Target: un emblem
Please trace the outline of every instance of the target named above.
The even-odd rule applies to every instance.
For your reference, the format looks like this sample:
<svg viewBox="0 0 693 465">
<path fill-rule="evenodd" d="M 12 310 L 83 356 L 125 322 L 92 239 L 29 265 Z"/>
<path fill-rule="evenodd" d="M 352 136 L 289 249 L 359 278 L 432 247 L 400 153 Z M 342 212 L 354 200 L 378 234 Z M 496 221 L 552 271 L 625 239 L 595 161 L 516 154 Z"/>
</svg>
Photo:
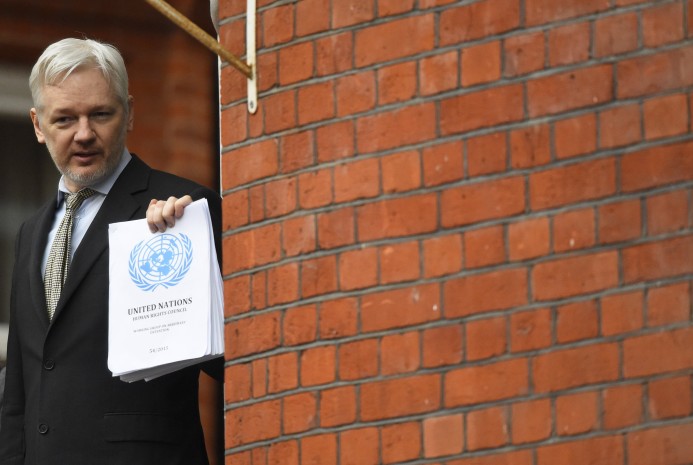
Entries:
<svg viewBox="0 0 693 465">
<path fill-rule="evenodd" d="M 142 241 L 135 245 L 130 254 L 129 263 L 129 273 L 132 280 L 137 287 L 145 291 L 152 291 L 159 286 L 166 288 L 177 285 L 189 271 L 192 261 L 192 242 L 184 233 L 177 236 L 167 233 L 158 235 L 147 241 Z"/>
</svg>

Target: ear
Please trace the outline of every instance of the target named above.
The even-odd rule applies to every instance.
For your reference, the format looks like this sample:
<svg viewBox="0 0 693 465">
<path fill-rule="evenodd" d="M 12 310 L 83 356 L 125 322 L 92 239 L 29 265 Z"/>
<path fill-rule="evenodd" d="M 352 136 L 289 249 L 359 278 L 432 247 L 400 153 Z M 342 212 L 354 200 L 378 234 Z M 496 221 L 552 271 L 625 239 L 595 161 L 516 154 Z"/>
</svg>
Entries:
<svg viewBox="0 0 693 465">
<path fill-rule="evenodd" d="M 46 139 L 41 129 L 38 114 L 36 108 L 31 108 L 30 112 L 30 116 L 34 127 L 35 134 L 39 143 L 45 144 Z"/>
<path fill-rule="evenodd" d="M 128 107 L 128 122 L 127 129 L 128 131 L 132 131 L 134 126 L 134 99 L 132 95 L 130 95 L 129 94 L 127 103 Z"/>
</svg>

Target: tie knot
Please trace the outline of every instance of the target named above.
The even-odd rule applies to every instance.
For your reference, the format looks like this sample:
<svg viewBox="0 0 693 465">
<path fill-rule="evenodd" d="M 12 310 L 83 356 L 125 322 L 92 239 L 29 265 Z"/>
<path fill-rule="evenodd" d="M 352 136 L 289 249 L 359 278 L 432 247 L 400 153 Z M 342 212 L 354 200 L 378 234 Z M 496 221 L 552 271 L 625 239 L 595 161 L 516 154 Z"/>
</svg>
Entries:
<svg viewBox="0 0 693 465">
<path fill-rule="evenodd" d="M 84 188 L 76 193 L 66 194 L 66 208 L 71 211 L 75 211 L 82 203 L 86 198 L 90 197 L 96 193 L 95 191 L 89 188 Z"/>
</svg>

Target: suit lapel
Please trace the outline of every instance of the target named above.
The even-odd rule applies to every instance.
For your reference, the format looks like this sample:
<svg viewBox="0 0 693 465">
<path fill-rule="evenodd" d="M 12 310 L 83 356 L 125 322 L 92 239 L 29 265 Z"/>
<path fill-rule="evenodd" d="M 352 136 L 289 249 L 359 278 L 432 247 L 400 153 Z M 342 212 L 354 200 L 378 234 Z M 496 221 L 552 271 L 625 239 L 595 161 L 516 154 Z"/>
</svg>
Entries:
<svg viewBox="0 0 693 465">
<path fill-rule="evenodd" d="M 132 194 L 146 190 L 148 183 L 150 168 L 133 155 L 133 157 L 116 181 L 105 199 L 100 209 L 74 254 L 70 267 L 69 274 L 57 305 L 53 321 L 58 317 L 61 310 L 102 254 L 107 252 L 108 246 L 108 224 L 131 220 L 144 215 L 146 205 L 141 205 Z"/>
<path fill-rule="evenodd" d="M 56 201 L 53 199 L 43 207 L 38 214 L 37 228 L 30 233 L 31 241 L 31 245 L 29 279 L 30 290 L 33 297 L 34 308 L 38 314 L 40 321 L 44 322 L 47 329 L 49 323 L 42 271 L 42 264 L 49 233 L 54 219 L 56 208 Z"/>
</svg>

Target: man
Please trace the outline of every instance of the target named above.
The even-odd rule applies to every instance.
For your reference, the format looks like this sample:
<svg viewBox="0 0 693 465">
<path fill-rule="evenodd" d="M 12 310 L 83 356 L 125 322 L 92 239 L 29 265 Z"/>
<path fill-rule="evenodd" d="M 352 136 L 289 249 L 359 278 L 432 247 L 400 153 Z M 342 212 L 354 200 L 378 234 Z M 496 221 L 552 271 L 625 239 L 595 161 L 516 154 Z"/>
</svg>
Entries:
<svg viewBox="0 0 693 465">
<path fill-rule="evenodd" d="M 5 401 L 0 424 L 0 465 L 137 465 L 142 464 L 189 465 L 208 464 L 198 405 L 198 378 L 202 368 L 220 382 L 223 368 L 221 358 L 147 382 L 125 383 L 112 376 L 107 367 L 108 337 L 108 224 L 147 217 L 151 230 L 163 230 L 173 225 L 191 199 L 208 198 L 219 250 L 220 198 L 214 192 L 187 180 L 153 170 L 126 149 L 126 136 L 133 126 L 133 98 L 128 93 L 128 80 L 122 57 L 114 47 L 89 40 L 65 39 L 49 46 L 35 64 L 30 79 L 34 107 L 30 112 L 38 142 L 45 144 L 61 175 L 58 194 L 22 226 L 17 236 L 11 300 Z M 61 285 L 60 273 L 67 274 Z"/>
</svg>

